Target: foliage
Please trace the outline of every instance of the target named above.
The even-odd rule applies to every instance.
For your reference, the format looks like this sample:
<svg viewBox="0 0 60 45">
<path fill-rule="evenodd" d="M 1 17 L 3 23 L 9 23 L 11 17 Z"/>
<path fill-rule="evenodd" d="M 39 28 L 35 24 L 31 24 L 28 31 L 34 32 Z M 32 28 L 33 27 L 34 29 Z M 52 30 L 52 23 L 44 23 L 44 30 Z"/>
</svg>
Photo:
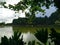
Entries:
<svg viewBox="0 0 60 45">
<path fill-rule="evenodd" d="M 15 25 L 27 25 L 27 20 L 29 19 L 25 18 L 17 18 L 19 19 L 14 19 L 12 24 Z"/>
<path fill-rule="evenodd" d="M 38 17 L 38 18 L 33 15 L 34 16 L 29 16 L 29 18 L 21 18 L 15 19 L 13 20 L 13 24 L 20 25 L 31 25 L 29 24 L 36 25 L 51 25 L 56 24 L 54 23 L 58 20 L 60 20 L 60 14 L 58 9 L 56 12 L 52 13 L 50 17 L 44 16 L 46 17 Z"/>
<path fill-rule="evenodd" d="M 57 8 L 60 9 L 60 5 L 58 4 L 60 4 L 60 0 L 54 0 L 54 3 Z"/>
<path fill-rule="evenodd" d="M 38 11 L 42 11 L 42 10 L 41 6 L 45 6 L 44 5 L 48 8 L 49 6 L 52 2 L 52 0 L 23 0 L 21 1 L 16 4 L 14 5 L 16 6 L 9 5 L 10 9 L 12 8 L 14 9 L 12 10 L 18 10 L 16 11 L 22 10 L 28 8 L 28 6 L 31 6 L 30 11 L 34 12 L 35 11 L 40 10 Z M 1 2 L 5 4 L 7 3 Z M 33 6 L 33 4 L 34 4 L 34 5 Z M 10 8 L 10 6 L 11 6 L 11 7 Z M 13 8 L 13 7 L 14 7 L 15 8 Z"/>
<path fill-rule="evenodd" d="M 0 5 L 4 6 L 5 8 L 9 8 L 6 6 L 5 7 L 6 2 L 0 2 Z"/>
<path fill-rule="evenodd" d="M 35 18 L 35 12 L 39 11 L 39 12 L 43 12 L 44 13 L 44 9 L 42 9 L 43 6 L 45 6 L 48 10 L 50 5 L 54 3 L 55 6 L 59 9 L 60 9 L 60 6 L 59 3 L 60 3 L 60 0 L 22 0 L 18 2 L 17 4 L 14 5 L 11 5 L 10 3 L 8 7 L 5 5 L 6 4 L 6 2 L 2 2 L 0 4 L 5 7 L 4 8 L 7 8 L 12 10 L 17 11 L 19 12 L 19 10 L 22 10 L 24 13 L 25 9 L 30 8 L 28 9 L 29 11 L 28 13 L 25 12 L 26 16 L 28 17 L 28 21 L 27 21 L 30 24 L 36 23 L 36 21 L 35 20 L 36 18 Z M 58 11 L 55 13 L 52 14 L 52 17 L 50 16 L 50 18 L 48 18 L 46 17 L 43 19 L 43 18 L 41 18 L 41 21 L 40 21 L 40 19 L 39 20 L 38 23 L 43 24 L 42 22 L 45 22 L 46 25 L 48 23 L 48 24 L 54 24 L 56 20 L 58 19 L 58 17 L 56 17 Z M 15 23 L 20 23 L 20 21 Z M 15 21 L 13 21 L 14 23 Z M 55 15 L 53 16 L 53 15 Z M 55 17 L 53 18 L 53 17 Z M 44 20 L 44 19 L 46 19 Z M 41 21 L 43 21 L 41 22 Z M 60 12 L 60 11 L 59 12 Z M 23 21 L 22 21 L 23 22 Z M 40 22 L 39 22 L 40 21 Z M 25 23 L 25 22 L 24 22 Z M 41 23 L 40 22 L 41 22 Z"/>
<path fill-rule="evenodd" d="M 10 3 L 8 7 L 5 5 L 6 4 L 6 2 L 5 3 L 3 2 L 1 3 L 4 6 L 4 8 L 8 8 L 14 10 L 14 11 L 19 11 L 20 10 L 24 11 L 25 9 L 29 8 L 29 12 L 31 13 L 29 15 L 35 15 L 35 13 L 36 11 L 43 12 L 44 13 L 44 9 L 40 8 L 42 7 L 45 6 L 46 8 L 49 8 L 49 6 L 52 4 L 53 1 L 52 0 L 22 0 L 20 1 L 16 4 L 15 5 L 11 5 Z M 30 7 L 30 8 L 29 7 Z"/>
<path fill-rule="evenodd" d="M 31 41 L 33 42 L 29 41 L 28 44 L 29 45 L 35 45 L 35 41 Z"/>
<path fill-rule="evenodd" d="M 37 31 L 37 33 L 35 35 L 37 39 L 45 44 L 46 44 L 48 37 L 48 32 L 46 28 L 45 30 L 44 29 Z"/>
<path fill-rule="evenodd" d="M 55 45 L 60 45 L 60 33 L 57 33 L 54 28 L 51 28 L 51 34 L 50 35 L 53 42 L 54 40 Z"/>
<path fill-rule="evenodd" d="M 53 3 L 54 3 L 56 7 L 60 9 L 59 2 L 60 4 L 60 0 L 21 0 L 21 1 L 14 5 L 14 6 L 9 4 L 8 8 L 9 7 L 10 10 L 11 8 L 16 11 L 23 10 L 24 10 L 30 6 L 31 6 L 29 10 L 31 11 L 29 12 L 41 11 L 39 12 L 44 12 L 42 8 L 40 7 L 45 6 L 47 7 L 45 8 L 49 8 L 49 6 Z M 2 5 L 5 7 L 6 2 L 1 2 L 1 6 Z"/>
<path fill-rule="evenodd" d="M 0 45 L 25 45 L 27 43 L 24 43 L 23 39 L 23 35 L 21 39 L 19 38 L 21 35 L 21 33 L 19 32 L 14 32 L 14 35 L 8 39 L 6 36 L 5 36 L 1 38 L 1 42 Z M 38 31 L 35 33 L 36 38 L 40 41 L 46 45 L 48 38 L 48 32 L 46 28 L 45 30 L 43 29 Z M 55 45 L 60 45 L 60 33 L 56 32 L 54 28 L 51 28 L 51 31 L 50 36 L 52 37 L 50 37 L 53 43 L 54 41 Z M 36 45 L 35 39 L 34 41 L 30 41 L 29 40 L 28 45 Z M 38 42 L 37 43 L 38 45 L 42 45 Z M 50 44 L 50 43 L 49 42 L 49 44 Z"/>
<path fill-rule="evenodd" d="M 5 36 L 1 38 L 1 44 L 0 45 L 24 45 L 23 38 L 19 39 L 21 38 L 19 38 L 21 34 L 22 33 L 14 32 L 14 36 L 11 37 L 13 38 L 9 38 L 9 39 Z"/>
</svg>

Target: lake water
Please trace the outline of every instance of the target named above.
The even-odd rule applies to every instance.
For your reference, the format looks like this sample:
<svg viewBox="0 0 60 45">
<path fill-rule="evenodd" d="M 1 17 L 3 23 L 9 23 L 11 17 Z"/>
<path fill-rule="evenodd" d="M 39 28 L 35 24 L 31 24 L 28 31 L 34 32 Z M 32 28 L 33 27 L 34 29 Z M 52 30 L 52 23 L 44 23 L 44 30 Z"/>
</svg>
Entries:
<svg viewBox="0 0 60 45">
<path fill-rule="evenodd" d="M 38 42 L 43 45 L 43 43 L 38 40 L 34 35 L 34 33 L 37 31 L 35 30 L 40 28 L 38 27 L 30 27 L 26 26 L 28 27 L 20 26 L 1 26 L 0 29 L 0 43 L 1 41 L 1 37 L 7 36 L 8 38 L 12 37 L 12 36 L 14 32 L 14 31 L 18 31 L 22 33 L 20 37 L 23 35 L 23 41 L 28 43 L 30 41 L 36 40 L 34 41 Z M 50 41 L 50 39 L 47 40 Z M 53 45 L 55 43 L 51 44 Z"/>
<path fill-rule="evenodd" d="M 30 41 L 36 40 L 36 41 L 41 43 L 39 44 L 44 44 L 42 42 L 38 41 L 36 37 L 32 34 L 34 33 L 31 33 L 28 29 L 27 27 L 27 30 L 25 29 L 26 32 L 24 32 L 22 28 L 22 30 L 19 30 L 21 27 L 20 28 L 16 26 L 17 27 L 9 26 L 3 26 L 1 27 L 0 28 L 0 43 L 1 41 L 1 37 L 7 36 L 8 38 L 12 37 L 14 31 L 19 31 L 22 32 L 21 37 L 23 34 L 23 41 L 28 43 Z M 16 30 L 14 30 L 14 29 L 15 29 Z"/>
</svg>

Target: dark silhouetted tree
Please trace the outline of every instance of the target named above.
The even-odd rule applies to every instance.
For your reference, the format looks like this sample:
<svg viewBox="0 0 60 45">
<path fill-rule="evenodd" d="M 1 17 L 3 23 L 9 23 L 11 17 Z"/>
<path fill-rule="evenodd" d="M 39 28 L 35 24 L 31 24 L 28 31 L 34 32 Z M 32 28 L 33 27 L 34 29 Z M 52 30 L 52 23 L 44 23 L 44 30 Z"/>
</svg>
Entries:
<svg viewBox="0 0 60 45">
<path fill-rule="evenodd" d="M 42 42 L 46 45 L 46 44 L 48 37 L 48 32 L 46 28 L 45 30 L 43 29 L 38 31 L 37 32 L 35 35 L 38 40 Z"/>
<path fill-rule="evenodd" d="M 5 36 L 1 38 L 1 44 L 0 45 L 24 45 L 23 38 L 23 36 L 20 40 L 20 35 L 22 34 L 18 32 L 14 32 L 14 35 L 10 38 L 9 39 Z"/>
<path fill-rule="evenodd" d="M 57 33 L 54 28 L 51 28 L 51 35 L 50 35 L 53 42 L 54 40 L 55 45 L 60 45 L 60 33 Z"/>
</svg>

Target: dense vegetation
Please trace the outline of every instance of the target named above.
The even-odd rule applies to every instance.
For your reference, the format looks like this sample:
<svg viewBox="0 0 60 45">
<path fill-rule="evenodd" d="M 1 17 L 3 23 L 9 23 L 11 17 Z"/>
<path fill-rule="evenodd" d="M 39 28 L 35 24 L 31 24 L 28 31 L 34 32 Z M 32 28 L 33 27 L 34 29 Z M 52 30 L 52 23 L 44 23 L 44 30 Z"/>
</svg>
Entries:
<svg viewBox="0 0 60 45">
<path fill-rule="evenodd" d="M 50 38 L 51 42 L 48 44 L 51 45 L 52 42 L 54 42 L 54 45 L 60 45 L 60 41 L 59 43 L 60 39 L 60 33 L 57 33 L 54 28 L 52 28 L 50 29 L 51 33 L 48 33 L 48 29 L 42 29 L 38 31 L 34 34 L 36 38 L 40 41 L 45 45 L 47 45 L 48 39 Z M 6 36 L 5 36 L 1 38 L 1 42 L 0 45 L 24 45 L 28 42 L 24 42 L 23 39 L 23 35 L 22 38 L 18 38 L 21 36 L 21 33 L 17 32 L 14 32 L 14 35 L 8 39 Z M 38 42 L 32 41 L 31 43 L 29 40 L 28 45 L 35 45 L 36 42 L 38 45 L 43 45 Z M 48 37 L 49 35 L 50 37 Z"/>
<path fill-rule="evenodd" d="M 60 0 L 23 0 L 14 5 L 9 4 L 8 8 L 5 4 L 6 4 L 6 2 L 0 3 L 0 4 L 4 6 L 4 8 L 6 8 L 16 11 L 16 13 L 20 11 L 18 10 L 22 10 L 23 13 L 25 9 L 29 8 L 29 12 L 27 13 L 28 12 L 24 12 L 26 13 L 26 17 L 29 17 L 27 18 L 22 18 L 14 19 L 12 25 L 53 25 L 57 23 L 59 23 L 60 25 Z M 48 29 L 43 30 L 45 29 L 43 29 L 36 32 L 38 33 L 34 34 L 36 38 L 44 44 L 46 45 L 48 38 L 50 38 L 52 40 L 51 43 L 48 44 L 51 45 L 51 44 L 53 41 L 55 45 L 60 45 L 60 33 L 58 33 L 54 30 L 56 29 L 54 29 L 52 27 L 51 32 L 49 35 L 51 37 L 48 37 L 48 31 L 47 32 Z M 11 39 L 10 37 L 9 39 L 5 36 L 1 38 L 1 42 L 0 45 L 22 45 L 27 44 L 23 42 L 23 35 L 21 39 L 19 38 L 21 34 L 22 33 L 14 33 L 14 37 L 13 35 Z M 40 17 L 39 18 L 35 17 L 35 12 L 37 12 L 38 11 L 43 13 L 44 15 L 44 9 L 40 8 L 44 6 L 47 8 L 45 9 L 49 9 L 49 6 L 54 3 L 54 7 L 55 5 L 58 9 L 57 8 L 56 12 L 52 13 L 50 17 L 45 16 L 44 18 Z M 33 42 L 29 42 L 28 45 L 35 45 L 35 41 L 31 41 Z M 40 43 L 37 44 L 42 45 Z M 4 24 L 3 22 L 2 24 Z"/>
<path fill-rule="evenodd" d="M 25 9 L 30 8 L 27 10 L 29 10 L 28 14 L 26 11 L 25 13 L 27 18 L 28 17 L 28 19 L 26 18 L 22 19 L 24 18 L 20 19 L 22 18 L 16 19 L 13 21 L 13 24 L 20 25 L 20 24 L 23 25 L 24 23 L 24 25 L 28 24 L 29 26 L 31 24 L 36 25 L 34 24 L 39 25 L 48 25 L 55 24 L 55 22 L 59 23 L 58 19 L 59 21 L 60 19 L 59 20 L 60 15 L 59 17 L 60 13 L 59 14 L 60 10 L 60 4 L 59 6 L 60 0 L 23 0 L 14 5 L 9 4 L 8 8 L 5 4 L 6 4 L 6 2 L 2 2 L 0 3 L 3 7 L 4 5 L 4 8 L 6 8 L 16 11 L 16 13 L 20 11 L 18 10 L 22 10 L 24 13 Z M 52 13 L 52 14 L 49 18 L 45 16 L 44 18 L 39 17 L 41 18 L 36 18 L 35 16 L 35 12 L 37 12 L 38 11 L 43 13 L 44 15 L 44 9 L 40 8 L 44 6 L 47 8 L 45 9 L 49 9 L 49 6 L 54 3 L 54 6 L 58 8 L 56 12 Z"/>
<path fill-rule="evenodd" d="M 35 17 L 34 19 L 28 18 L 22 18 L 14 19 L 13 22 L 14 25 L 49 25 L 60 24 L 60 14 L 58 9 L 56 12 L 52 13 L 50 17 L 44 16 L 46 17 Z"/>
</svg>

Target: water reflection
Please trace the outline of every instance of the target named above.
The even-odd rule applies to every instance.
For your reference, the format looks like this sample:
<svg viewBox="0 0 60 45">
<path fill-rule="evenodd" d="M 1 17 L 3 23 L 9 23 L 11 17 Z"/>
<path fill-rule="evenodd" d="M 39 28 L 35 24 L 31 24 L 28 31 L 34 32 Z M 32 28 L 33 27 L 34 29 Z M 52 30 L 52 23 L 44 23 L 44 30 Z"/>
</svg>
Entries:
<svg viewBox="0 0 60 45">
<path fill-rule="evenodd" d="M 0 43 L 1 41 L 1 37 L 6 36 L 9 38 L 10 37 L 13 35 L 13 31 L 11 26 L 6 27 L 5 25 L 4 27 L 0 27 Z"/>
<path fill-rule="evenodd" d="M 4 36 L 4 35 L 8 37 L 8 38 L 12 36 L 13 34 L 13 27 L 11 26 L 3 26 L 5 27 L 0 27 L 0 38 Z M 23 37 L 23 39 L 25 42 L 35 40 L 35 36 L 29 32 L 25 33 L 22 33 Z"/>
<path fill-rule="evenodd" d="M 29 32 L 25 33 L 22 33 L 23 37 L 23 41 L 27 42 L 35 40 L 35 36 Z"/>
<path fill-rule="evenodd" d="M 34 41 L 36 42 L 36 45 L 37 45 L 37 41 L 38 42 L 42 45 L 45 45 L 37 39 L 32 33 L 28 32 L 26 33 L 22 33 L 21 38 L 23 34 L 23 41 L 27 43 L 26 45 L 29 43 L 30 40 L 31 42 Z"/>
<path fill-rule="evenodd" d="M 1 37 L 5 36 L 9 38 L 10 37 L 13 35 L 13 31 L 14 31 L 12 26 L 3 26 L 5 27 L 0 27 L 0 43 L 1 41 Z M 39 42 L 33 34 L 29 32 L 24 32 L 26 33 L 22 32 L 20 39 L 21 38 L 23 34 L 23 41 L 28 43 L 30 41 L 36 40 L 34 41 Z M 40 44 L 42 44 L 41 41 Z"/>
</svg>

